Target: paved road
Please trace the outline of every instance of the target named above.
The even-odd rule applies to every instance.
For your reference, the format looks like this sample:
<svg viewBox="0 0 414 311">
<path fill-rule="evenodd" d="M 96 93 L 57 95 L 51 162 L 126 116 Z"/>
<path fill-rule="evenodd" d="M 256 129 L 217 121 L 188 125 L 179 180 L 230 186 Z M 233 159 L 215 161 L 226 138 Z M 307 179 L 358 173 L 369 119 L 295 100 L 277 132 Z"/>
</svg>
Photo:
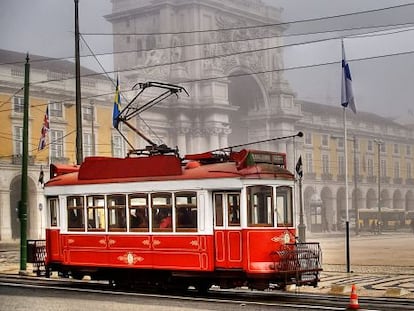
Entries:
<svg viewBox="0 0 414 311">
<path fill-rule="evenodd" d="M 344 233 L 340 232 L 308 235 L 306 241 L 320 241 L 323 253 L 323 271 L 321 277 L 321 281 L 317 289 L 306 287 L 291 290 L 298 291 L 349 295 L 352 283 L 356 285 L 360 296 L 386 296 L 410 298 L 414 298 L 414 234 L 406 232 L 386 232 L 380 235 L 373 235 L 368 233 L 357 236 L 351 235 L 350 244 L 350 264 L 352 273 L 346 273 L 346 243 Z M 19 244 L 0 244 L 0 273 L 18 273 L 19 267 Z M 33 271 L 28 263 L 28 271 Z"/>
</svg>

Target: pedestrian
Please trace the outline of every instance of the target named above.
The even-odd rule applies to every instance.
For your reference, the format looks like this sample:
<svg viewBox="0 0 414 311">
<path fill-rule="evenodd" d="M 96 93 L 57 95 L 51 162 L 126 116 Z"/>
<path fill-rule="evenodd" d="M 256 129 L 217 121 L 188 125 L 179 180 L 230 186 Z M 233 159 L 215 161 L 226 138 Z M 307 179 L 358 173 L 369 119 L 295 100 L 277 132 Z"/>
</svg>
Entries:
<svg viewBox="0 0 414 311">
<path fill-rule="evenodd" d="M 375 235 L 377 232 L 377 221 L 375 220 L 373 220 L 371 224 L 371 233 L 373 233 Z"/>
<path fill-rule="evenodd" d="M 412 220 L 411 218 L 411 223 L 410 223 L 413 234 L 414 232 L 414 217 Z"/>
</svg>

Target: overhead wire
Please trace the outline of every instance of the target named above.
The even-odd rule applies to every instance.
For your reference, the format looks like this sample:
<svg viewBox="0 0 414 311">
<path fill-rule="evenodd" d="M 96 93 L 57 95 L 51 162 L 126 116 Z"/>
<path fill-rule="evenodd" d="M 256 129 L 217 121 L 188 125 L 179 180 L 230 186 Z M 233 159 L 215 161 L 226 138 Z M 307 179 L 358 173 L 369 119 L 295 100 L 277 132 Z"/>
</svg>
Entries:
<svg viewBox="0 0 414 311">
<path fill-rule="evenodd" d="M 414 5 L 413 3 L 399 5 L 375 9 L 347 13 L 330 16 L 326 16 L 314 18 L 298 20 L 277 23 L 256 25 L 250 25 L 216 29 L 198 30 L 189 31 L 169 32 L 138 33 L 83 33 L 84 36 L 101 36 L 106 35 L 110 36 L 119 35 L 140 35 L 144 36 L 155 35 L 171 35 L 188 34 L 208 32 L 212 32 L 236 30 L 254 29 L 257 28 L 277 26 L 294 24 L 327 20 L 338 18 L 371 13 L 401 8 Z M 393 24 L 363 27 L 354 27 L 346 29 L 340 29 L 328 31 L 299 33 L 297 34 L 276 36 L 274 35 L 271 37 L 278 37 L 301 36 L 305 35 L 326 33 L 336 31 L 347 31 L 361 29 L 368 29 L 382 27 L 404 26 L 413 23 L 403 23 L 401 24 Z M 30 62 L 38 62 L 57 61 L 73 59 L 75 58 L 72 56 L 69 57 L 53 58 L 42 57 L 42 59 L 35 59 Z M 3 63 L 0 63 L 0 65 L 7 65 L 20 64 L 25 62 L 7 62 Z M 101 56 L 115 54 L 114 52 L 95 54 Z M 221 42 L 201 43 L 204 44 L 211 44 L 226 43 L 230 41 L 226 39 L 226 42 Z M 266 37 L 256 37 L 252 40 L 268 38 Z M 175 47 L 182 47 L 193 46 L 195 45 L 184 45 Z M 83 55 L 80 57 L 90 57 L 94 55 Z M 229 40 L 235 42 L 245 40 Z M 174 46 L 164 47 L 167 48 L 174 48 Z M 245 39 L 249 41 L 253 39 Z M 148 51 L 145 48 L 143 51 Z M 140 52 L 136 50 L 133 52 Z"/>
<path fill-rule="evenodd" d="M 227 57 L 241 54 L 250 53 L 280 48 L 314 43 L 332 40 L 338 38 L 342 38 L 343 36 L 309 41 L 284 45 L 274 46 L 262 49 L 256 49 L 234 53 L 214 55 L 209 57 L 196 58 L 183 60 L 184 61 L 166 63 L 131 69 L 124 69 L 119 72 L 127 72 L 133 70 L 143 70 L 155 67 L 166 66 L 183 63 L 222 57 Z M 225 77 L 235 77 L 255 74 L 259 74 L 277 71 L 300 69 L 334 64 L 338 62 L 327 62 L 329 63 L 324 63 L 286 68 L 278 68 L 264 71 L 229 75 L 199 79 L 187 80 L 186 83 L 191 82 L 195 82 L 215 79 L 219 79 Z M 351 13 L 319 18 L 286 22 L 287 23 L 294 23 L 314 21 L 325 19 L 329 19 L 358 14 L 381 11 L 394 8 L 398 8 L 414 4 L 408 4 L 390 7 Z M 390 55 L 386 55 L 350 60 L 348 61 L 354 61 L 399 55 L 401 55 L 414 52 L 412 51 L 408 52 L 402 53 L 395 53 Z M 56 79 L 43 81 L 33 82 L 30 84 L 35 84 L 60 81 L 76 78 L 74 77 L 69 77 L 62 79 Z M 346 29 L 345 30 L 354 30 L 378 28 L 376 25 L 371 27 L 354 27 Z M 100 94 L 89 96 L 83 99 L 89 99 L 109 95 L 114 93 L 110 93 Z M 211 42 L 196 44 L 197 45 L 206 45 L 228 43 L 228 41 L 224 42 Z M 321 32 L 315 32 L 315 34 L 328 33 L 338 31 L 344 31 L 344 28 L 337 30 L 332 30 Z M 99 61 L 97 60 L 99 64 L 105 73 L 112 82 L 108 73 L 113 73 L 117 71 L 113 71 L 107 72 Z M 214 31 L 231 30 L 237 28 L 228 28 L 224 29 L 204 30 L 200 32 Z M 254 40 L 258 40 L 259 38 L 247 39 L 230 41 L 230 43 Z M 258 25 L 256 26 L 247 26 L 244 28 L 268 27 L 271 25 Z M 402 29 L 394 31 L 395 33 L 400 32 L 409 31 L 413 29 Z M 91 52 L 91 55 L 97 58 L 83 37 L 82 37 Z M 82 77 L 88 77 L 102 74 L 96 74 L 90 74 L 82 75 Z M 24 88 L 22 87 L 11 96 L 9 100 Z M 175 48 L 180 46 L 160 48 L 159 49 Z M 108 55 L 118 53 L 114 52 L 112 53 L 106 53 L 101 55 Z M 382 35 L 386 35 L 384 33 L 382 34 L 372 34 L 369 36 Z M 194 46 L 194 44 L 190 45 L 183 45 L 180 47 Z M 394 26 L 392 25 L 382 25 L 381 27 Z M 158 33 L 161 34 L 178 34 L 176 33 Z M 276 36 L 270 36 L 261 38 L 272 38 Z M 363 35 L 355 35 L 352 37 L 360 37 Z M 8 101 L 2 103 L 1 108 Z M 304 35 L 302 34 L 295 34 L 295 36 Z M 397 24 L 400 26 L 409 24 Z M 88 34 L 81 34 L 84 35 L 93 35 L 90 33 Z M 1 110 L 0 112 L 6 111 L 8 110 Z M 197 33 L 201 31 L 193 31 Z M 189 32 L 181 32 L 185 34 Z M 53 59 L 51 60 L 55 61 L 58 59 Z"/>
</svg>

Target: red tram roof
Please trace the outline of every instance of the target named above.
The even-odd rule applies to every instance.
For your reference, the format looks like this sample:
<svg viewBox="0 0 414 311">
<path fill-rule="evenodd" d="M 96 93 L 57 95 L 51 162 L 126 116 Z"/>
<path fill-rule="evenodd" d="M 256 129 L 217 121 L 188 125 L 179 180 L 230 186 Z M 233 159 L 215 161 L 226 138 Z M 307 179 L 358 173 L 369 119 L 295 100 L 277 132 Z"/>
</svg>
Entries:
<svg viewBox="0 0 414 311">
<path fill-rule="evenodd" d="M 73 171 L 66 174 L 61 174 L 53 178 L 46 183 L 46 186 L 57 186 L 83 184 L 93 184 L 127 182 L 180 180 L 214 178 L 270 178 L 293 179 L 293 174 L 286 169 L 285 166 L 278 163 L 263 161 L 262 155 L 256 157 L 255 162 L 255 156 L 247 151 L 243 151 L 224 162 L 211 162 L 206 164 L 199 160 L 193 160 L 182 166 L 179 158 L 173 155 L 157 155 L 146 157 L 127 158 L 123 159 L 119 158 L 103 157 L 89 157 L 85 159 L 78 171 Z M 191 158 L 197 159 L 196 154 Z M 273 155 L 282 155 L 274 153 Z M 272 153 L 264 153 L 268 155 Z"/>
</svg>

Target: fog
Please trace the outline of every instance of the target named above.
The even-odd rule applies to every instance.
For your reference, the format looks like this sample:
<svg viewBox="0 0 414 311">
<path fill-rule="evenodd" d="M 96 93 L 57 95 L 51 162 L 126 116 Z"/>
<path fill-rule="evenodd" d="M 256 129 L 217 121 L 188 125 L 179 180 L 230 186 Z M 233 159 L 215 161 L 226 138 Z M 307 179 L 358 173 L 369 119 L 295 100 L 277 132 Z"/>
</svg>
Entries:
<svg viewBox="0 0 414 311">
<path fill-rule="evenodd" d="M 413 30 L 409 27 L 414 18 L 414 0 L 347 0 L 262 0 L 264 2 L 277 7 L 283 7 L 282 22 L 289 22 L 284 43 L 292 46 L 283 48 L 285 67 L 284 74 L 299 99 L 339 106 L 340 96 L 340 82 L 341 38 L 343 38 L 352 75 L 357 110 L 374 112 L 384 116 L 395 117 L 405 114 L 413 105 L 414 89 L 411 85 L 414 80 L 414 49 Z M 74 0 L 1 0 L 0 5 L 0 48 L 14 51 L 53 57 L 74 57 Z M 112 5 L 110 0 L 79 0 L 80 33 L 103 32 L 108 33 L 112 31 L 111 24 L 102 17 L 111 12 Z M 98 58 L 106 71 L 112 71 L 112 36 L 83 36 L 94 54 L 109 53 Z M 102 70 L 94 58 L 82 58 L 81 64 L 102 73 Z M 87 55 L 92 51 L 81 41 L 81 55 Z M 380 32 L 378 26 L 391 26 L 397 29 Z M 361 14 L 357 12 L 375 9 L 377 11 Z M 310 19 L 320 19 L 315 21 L 299 22 Z M 396 7 L 396 5 L 413 4 L 409 6 Z M 324 40 L 319 42 L 311 41 Z"/>
</svg>

